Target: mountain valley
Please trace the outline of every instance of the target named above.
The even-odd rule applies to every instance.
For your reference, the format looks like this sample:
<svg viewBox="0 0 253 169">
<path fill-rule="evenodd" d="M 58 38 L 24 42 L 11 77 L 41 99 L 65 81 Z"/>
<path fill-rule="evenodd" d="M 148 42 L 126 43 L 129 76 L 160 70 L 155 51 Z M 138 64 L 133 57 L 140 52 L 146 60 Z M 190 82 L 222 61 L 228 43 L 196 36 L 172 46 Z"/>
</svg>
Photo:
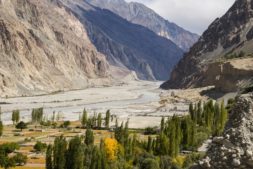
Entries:
<svg viewBox="0 0 253 169">
<path fill-rule="evenodd" d="M 225 14 L 211 23 L 201 37 L 158 15 L 167 3 L 156 0 L 149 1 L 107 0 L 0 0 L 0 165 L 0 169 L 249 169 L 253 167 L 253 109 L 253 0 L 237 0 Z M 194 9 L 192 17 L 198 10 L 197 4 L 201 5 L 205 11 L 211 6 L 196 1 L 195 4 L 178 0 L 164 9 L 174 11 L 181 5 L 186 9 Z M 205 2 L 224 5 L 223 2 L 208 0 Z M 154 5 L 160 5 L 155 11 Z M 176 11 L 178 15 L 184 11 Z"/>
</svg>

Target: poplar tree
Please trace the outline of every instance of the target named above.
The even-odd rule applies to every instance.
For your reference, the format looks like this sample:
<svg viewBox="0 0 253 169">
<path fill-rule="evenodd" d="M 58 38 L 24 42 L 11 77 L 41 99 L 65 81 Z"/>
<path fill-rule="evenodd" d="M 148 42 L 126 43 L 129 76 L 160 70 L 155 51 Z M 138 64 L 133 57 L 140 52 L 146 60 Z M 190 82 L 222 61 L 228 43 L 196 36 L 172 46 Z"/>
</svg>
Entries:
<svg viewBox="0 0 253 169">
<path fill-rule="evenodd" d="M 108 130 L 110 127 L 110 110 L 107 110 L 105 120 L 105 125 Z"/>
<path fill-rule="evenodd" d="M 3 130 L 4 128 L 2 121 L 0 121 L 0 138 L 3 134 Z"/>
<path fill-rule="evenodd" d="M 212 132 L 214 136 L 218 136 L 220 132 L 220 115 L 221 117 L 220 113 L 221 115 L 220 110 L 220 108 L 218 103 L 215 103 L 214 110 L 214 118 L 213 125 L 213 129 L 212 131 L 214 132 Z"/>
<path fill-rule="evenodd" d="M 85 143 L 87 146 L 95 144 L 94 143 L 94 135 L 92 130 L 91 129 L 87 129 L 86 131 L 85 138 Z"/>
<path fill-rule="evenodd" d="M 220 108 L 220 113 L 221 111 L 220 116 L 220 133 L 219 133 L 220 135 L 222 131 L 223 131 L 226 124 L 228 118 L 228 114 L 227 110 L 224 105 L 224 101 L 222 101 Z"/>
<path fill-rule="evenodd" d="M 20 111 L 18 110 L 14 110 L 12 113 L 12 120 L 13 124 L 17 124 L 19 122 L 20 118 Z"/>
<path fill-rule="evenodd" d="M 163 132 L 165 127 L 165 119 L 166 118 L 162 117 L 161 122 L 161 132 Z"/>
<path fill-rule="evenodd" d="M 97 119 L 97 126 L 100 130 L 102 127 L 102 115 L 103 114 L 99 113 Z"/>
<path fill-rule="evenodd" d="M 195 113 L 194 108 L 192 103 L 190 103 L 189 108 L 189 112 L 192 120 L 196 119 L 195 118 Z"/>
<path fill-rule="evenodd" d="M 66 162 L 66 166 L 65 169 L 84 169 L 84 151 L 83 149 L 84 145 L 82 143 L 80 138 L 78 137 L 74 137 L 76 138 L 71 139 L 69 143 L 68 149 L 66 153 L 66 158 L 67 158 Z"/>
<path fill-rule="evenodd" d="M 169 146 L 169 141 L 168 137 L 165 137 L 167 136 L 163 133 L 161 133 L 159 137 L 160 137 L 159 140 L 160 141 L 158 145 L 161 145 L 159 146 L 160 152 L 159 151 L 160 155 L 167 155 L 169 152 L 170 144 Z"/>
<path fill-rule="evenodd" d="M 186 148 L 190 148 L 188 147 L 192 146 L 191 143 L 191 132 L 192 128 L 191 125 L 192 121 L 190 116 L 187 116 L 187 118 L 186 116 L 182 122 L 182 137 L 183 137 L 182 141 L 183 139 L 182 143 Z"/>
<path fill-rule="evenodd" d="M 83 127 L 87 127 L 88 115 L 87 110 L 86 112 L 86 108 L 85 110 L 84 108 L 81 120 L 81 123 Z"/>
<path fill-rule="evenodd" d="M 53 112 L 52 121 L 55 122 L 56 118 L 56 114 L 54 110 Z"/>
<path fill-rule="evenodd" d="M 0 106 L 0 121 L 2 121 L 2 110 Z"/>
<path fill-rule="evenodd" d="M 172 123 L 171 126 L 170 130 L 171 130 L 169 137 L 169 155 L 172 157 L 176 157 L 176 153 L 177 155 L 176 150 L 176 128 L 175 123 Z"/>
<path fill-rule="evenodd" d="M 52 162 L 53 158 L 52 156 L 53 150 L 53 149 L 51 145 L 48 145 L 46 153 L 46 169 L 53 169 L 53 160 Z"/>
<path fill-rule="evenodd" d="M 39 108 L 37 109 L 33 109 L 32 112 L 32 123 L 37 123 L 35 124 L 40 123 L 43 121 L 43 108 Z"/>
<path fill-rule="evenodd" d="M 202 122 L 202 103 L 200 100 L 197 105 L 197 122 L 200 126 Z"/>
<path fill-rule="evenodd" d="M 62 135 L 61 137 L 57 137 L 54 142 L 53 157 L 54 155 L 53 161 L 54 169 L 65 169 L 66 159 L 65 157 L 67 148 L 67 143 L 64 137 Z"/>
</svg>

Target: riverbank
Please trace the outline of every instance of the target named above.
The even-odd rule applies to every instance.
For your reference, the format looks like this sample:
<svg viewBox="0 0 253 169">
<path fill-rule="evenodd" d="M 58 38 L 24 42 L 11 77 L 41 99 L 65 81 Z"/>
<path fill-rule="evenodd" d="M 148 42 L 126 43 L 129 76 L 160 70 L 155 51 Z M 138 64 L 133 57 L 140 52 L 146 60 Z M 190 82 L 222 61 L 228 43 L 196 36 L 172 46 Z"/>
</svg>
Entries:
<svg viewBox="0 0 253 169">
<path fill-rule="evenodd" d="M 166 91 L 159 89 L 161 82 L 137 81 L 131 81 L 126 84 L 123 84 L 119 86 L 115 86 L 99 88 L 90 88 L 82 90 L 78 90 L 65 92 L 60 92 L 47 95 L 28 97 L 4 98 L 1 99 L 0 104 L 3 113 L 2 118 L 5 124 L 11 124 L 11 112 L 16 109 L 20 110 L 21 120 L 25 121 L 29 121 L 31 117 L 31 112 L 33 108 L 44 107 L 44 116 L 50 119 L 54 111 L 61 116 L 61 120 L 66 120 L 75 121 L 79 119 L 80 113 L 85 107 L 91 117 L 94 113 L 105 113 L 109 108 L 112 114 L 116 115 L 119 120 L 119 122 L 129 120 L 129 128 L 143 128 L 151 126 L 158 126 L 162 116 L 171 116 L 174 114 L 182 115 L 187 114 L 188 108 L 188 104 L 192 101 L 196 101 L 202 99 L 206 99 L 206 97 L 201 96 L 200 93 L 203 89 L 178 90 Z"/>
</svg>

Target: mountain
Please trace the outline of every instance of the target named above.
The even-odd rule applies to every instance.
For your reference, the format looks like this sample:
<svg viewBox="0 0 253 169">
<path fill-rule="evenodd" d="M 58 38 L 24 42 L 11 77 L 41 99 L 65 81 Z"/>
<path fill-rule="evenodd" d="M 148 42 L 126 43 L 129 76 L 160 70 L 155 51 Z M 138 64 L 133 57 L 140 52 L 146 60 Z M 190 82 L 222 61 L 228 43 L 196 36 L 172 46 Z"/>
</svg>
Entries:
<svg viewBox="0 0 253 169">
<path fill-rule="evenodd" d="M 183 58 L 172 72 L 170 80 L 163 84 L 161 87 L 165 89 L 172 88 L 179 88 L 200 87 L 204 86 L 215 85 L 217 89 L 226 92 L 235 91 L 239 88 L 244 87 L 252 83 L 253 67 L 253 47 L 253 24 L 252 20 L 253 16 L 253 0 L 237 0 L 224 16 L 215 20 L 203 34 L 199 40 Z"/>
<path fill-rule="evenodd" d="M 183 51 L 175 44 L 171 41 L 156 34 L 143 26 L 131 23 L 110 11 L 95 7 L 83 0 L 46 0 L 42 1 L 38 0 L 0 0 L 0 58 L 1 62 L 0 69 L 0 96 L 9 96 L 41 94 L 61 90 L 68 90 L 84 88 L 96 85 L 106 85 L 116 81 L 121 81 L 122 75 L 131 78 L 127 75 L 135 71 L 139 79 L 154 80 L 160 80 L 168 78 L 168 74 L 183 55 Z M 134 72 L 131 77 L 136 78 Z"/>
<path fill-rule="evenodd" d="M 93 5 L 99 7 L 103 9 L 107 9 L 117 14 L 123 18 L 127 19 L 128 21 L 132 23 L 141 25 L 148 28 L 157 34 L 161 36 L 171 40 L 172 41 L 185 51 L 188 51 L 191 46 L 198 40 L 199 36 L 196 34 L 189 32 L 175 24 L 166 20 L 160 16 L 151 9 L 142 4 L 134 2 L 132 2 L 128 3 L 123 0 L 88 0 L 86 1 Z"/>
<path fill-rule="evenodd" d="M 16 95 L 28 95 L 38 93 L 57 91 L 55 90 L 76 89 L 87 87 L 91 85 L 96 81 L 96 84 L 104 84 L 109 82 L 108 75 L 108 63 L 104 55 L 98 52 L 90 40 L 87 31 L 80 21 L 71 13 L 57 3 L 50 0 L 0 0 L 0 58 L 1 62 L 0 67 L 0 96 L 7 95 L 11 96 Z"/>
<path fill-rule="evenodd" d="M 108 10 L 96 7 L 82 0 L 59 0 L 68 10 L 75 14 L 76 17 L 82 22 L 88 33 L 89 37 L 98 50 L 100 52 L 104 54 L 111 65 L 126 68 L 136 72 L 138 78 L 148 80 L 163 80 L 167 79 L 172 69 L 182 57 L 184 51 L 171 41 L 163 37 L 159 36 L 147 28 L 140 25 L 134 24 Z"/>
</svg>

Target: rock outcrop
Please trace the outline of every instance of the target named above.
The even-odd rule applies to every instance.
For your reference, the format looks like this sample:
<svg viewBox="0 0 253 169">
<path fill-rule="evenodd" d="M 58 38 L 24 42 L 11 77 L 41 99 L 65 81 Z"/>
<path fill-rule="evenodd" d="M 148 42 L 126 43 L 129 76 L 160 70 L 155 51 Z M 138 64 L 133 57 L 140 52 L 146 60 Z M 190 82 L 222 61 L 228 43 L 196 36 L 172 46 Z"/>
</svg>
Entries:
<svg viewBox="0 0 253 169">
<path fill-rule="evenodd" d="M 1 0 L 0 7 L 0 95 L 24 95 L 37 94 L 59 90 L 64 90 L 84 88 L 90 86 L 96 80 L 98 84 L 109 83 L 108 74 L 108 64 L 104 55 L 98 52 L 90 40 L 87 31 L 81 22 L 63 6 L 52 0 Z"/>
<path fill-rule="evenodd" d="M 191 46 L 197 41 L 199 37 L 198 35 L 185 30 L 174 23 L 168 21 L 163 18 L 156 13 L 151 9 L 142 4 L 134 2 L 130 2 L 128 3 L 124 0 L 86 0 L 91 4 L 101 8 L 107 9 L 117 14 L 123 18 L 127 19 L 128 21 L 132 23 L 141 25 L 148 28 L 153 31 L 158 35 L 166 38 L 171 40 L 177 45 L 185 51 L 188 51 Z"/>
<path fill-rule="evenodd" d="M 249 94 L 240 96 L 236 101 L 236 103 L 230 115 L 230 117 L 225 129 L 223 136 L 221 137 L 214 138 L 205 158 L 205 159 L 201 160 L 198 166 L 193 168 L 214 169 L 249 169 L 253 168 L 253 97 L 252 93 Z"/>
<path fill-rule="evenodd" d="M 147 28 L 140 25 L 134 24 L 108 10 L 95 7 L 82 0 L 58 0 L 78 17 L 85 27 L 91 40 L 99 51 L 104 54 L 111 65 L 126 68 L 132 71 L 135 71 L 139 79 L 150 80 L 164 80 L 169 77 L 169 73 L 182 57 L 184 51 L 171 41 L 156 34 Z"/>
<path fill-rule="evenodd" d="M 245 57 L 252 57 L 253 50 L 252 46 L 253 44 L 252 37 L 253 21 L 252 23 L 253 15 L 253 0 L 237 0 L 234 4 L 223 17 L 216 19 L 202 35 L 199 40 L 183 58 L 172 72 L 170 80 L 163 84 L 161 87 L 165 89 L 172 88 L 179 88 L 200 87 L 208 85 L 217 85 L 220 90 L 227 91 L 233 91 L 247 81 L 253 79 L 248 79 L 249 70 L 242 73 L 243 69 L 239 69 L 240 73 L 233 71 L 229 73 L 230 66 L 227 66 L 232 59 L 230 58 L 235 58 L 244 62 Z M 231 83 L 232 87 L 227 87 L 226 85 L 220 86 L 221 83 L 225 83 L 227 82 Z M 220 66 L 213 67 L 213 65 L 224 65 L 222 70 L 220 70 Z M 253 71 L 253 64 L 251 60 L 252 64 L 250 70 Z M 217 77 L 212 79 L 209 77 Z M 224 77 L 219 79 L 220 76 Z"/>
</svg>

